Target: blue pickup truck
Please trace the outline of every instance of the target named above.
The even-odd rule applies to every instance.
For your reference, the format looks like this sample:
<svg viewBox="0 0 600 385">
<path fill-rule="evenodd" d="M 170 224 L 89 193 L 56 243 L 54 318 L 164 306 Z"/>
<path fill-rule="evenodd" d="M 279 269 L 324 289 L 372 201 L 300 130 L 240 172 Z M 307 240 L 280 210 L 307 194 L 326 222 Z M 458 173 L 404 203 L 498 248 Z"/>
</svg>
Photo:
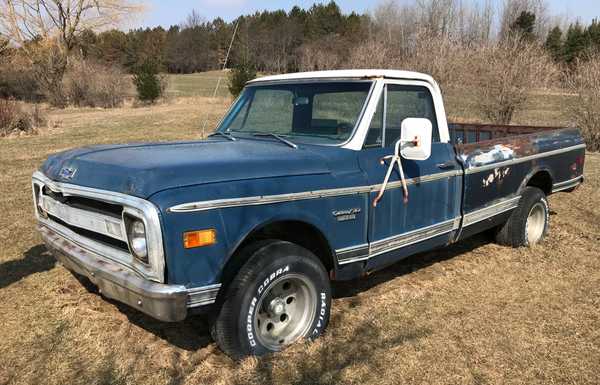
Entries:
<svg viewBox="0 0 600 385">
<path fill-rule="evenodd" d="M 189 142 L 129 144 L 79 148 L 53 155 L 33 174 L 33 196 L 39 231 L 47 247 L 66 268 L 93 281 L 103 295 L 121 302 L 162 321 L 181 321 L 190 314 L 205 313 L 211 321 L 211 333 L 222 350 L 234 358 L 277 351 L 298 340 L 320 336 L 327 326 L 332 303 L 330 281 L 355 279 L 413 254 L 442 247 L 485 231 L 494 232 L 497 242 L 517 248 L 540 242 L 548 230 L 548 194 L 575 189 L 583 180 L 585 145 L 577 129 L 451 124 L 447 122 L 440 88 L 430 76 L 412 72 L 385 70 L 347 70 L 269 76 L 250 81 L 212 135 L 204 140 Z"/>
</svg>

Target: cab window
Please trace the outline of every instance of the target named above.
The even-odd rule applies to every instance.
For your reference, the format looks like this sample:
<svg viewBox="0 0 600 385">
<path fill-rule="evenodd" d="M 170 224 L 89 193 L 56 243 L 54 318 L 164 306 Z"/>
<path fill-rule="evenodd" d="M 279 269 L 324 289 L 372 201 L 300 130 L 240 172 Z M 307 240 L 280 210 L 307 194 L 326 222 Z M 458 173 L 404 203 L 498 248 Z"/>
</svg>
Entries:
<svg viewBox="0 0 600 385">
<path fill-rule="evenodd" d="M 364 147 L 366 148 L 383 146 L 391 148 L 400 137 L 402 121 L 407 118 L 425 118 L 430 120 L 432 124 L 432 142 L 440 142 L 436 115 L 432 96 L 429 90 L 423 86 L 411 86 L 407 85 L 387 84 L 383 92 L 386 93 L 381 96 L 377 109 L 373 117 L 367 136 Z"/>
</svg>

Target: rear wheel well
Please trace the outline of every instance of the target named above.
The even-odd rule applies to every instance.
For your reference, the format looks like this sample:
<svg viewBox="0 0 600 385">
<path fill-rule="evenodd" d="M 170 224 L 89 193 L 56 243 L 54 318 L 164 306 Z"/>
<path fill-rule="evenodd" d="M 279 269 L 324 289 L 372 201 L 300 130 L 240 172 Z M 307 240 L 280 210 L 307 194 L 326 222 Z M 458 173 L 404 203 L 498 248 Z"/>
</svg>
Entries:
<svg viewBox="0 0 600 385">
<path fill-rule="evenodd" d="M 263 241 L 271 239 L 286 241 L 296 244 L 312 252 L 323 264 L 328 273 L 334 268 L 334 260 L 333 254 L 328 242 L 322 233 L 315 227 L 307 223 L 299 221 L 277 221 L 265 225 L 256 229 L 250 233 L 238 247 L 224 267 L 221 282 L 225 284 L 231 281 L 236 273 L 251 255 L 256 251 L 254 245 L 260 245 Z"/>
<path fill-rule="evenodd" d="M 548 171 L 539 171 L 533 175 L 528 181 L 526 186 L 539 188 L 541 190 L 546 194 L 544 195 L 550 195 L 552 191 L 553 186 L 552 177 Z"/>
</svg>

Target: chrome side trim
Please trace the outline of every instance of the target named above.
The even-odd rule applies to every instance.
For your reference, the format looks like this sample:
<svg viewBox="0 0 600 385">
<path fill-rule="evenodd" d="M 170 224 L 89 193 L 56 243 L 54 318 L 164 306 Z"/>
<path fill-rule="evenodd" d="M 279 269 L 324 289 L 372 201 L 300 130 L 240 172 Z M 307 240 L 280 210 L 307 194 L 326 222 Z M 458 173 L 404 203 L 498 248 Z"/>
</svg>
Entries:
<svg viewBox="0 0 600 385">
<path fill-rule="evenodd" d="M 565 181 L 554 184 L 553 187 L 552 193 L 554 193 L 566 190 L 573 188 L 577 186 L 583 182 L 584 177 L 585 176 L 581 175 L 577 177 L 566 181 Z"/>
<path fill-rule="evenodd" d="M 338 262 L 340 265 L 359 261 L 364 260 L 369 258 L 369 244 L 367 243 L 365 244 L 357 245 L 335 250 L 336 255 Z"/>
<path fill-rule="evenodd" d="M 579 149 L 585 149 L 587 145 L 583 144 L 573 146 L 545 152 L 527 156 L 520 158 L 512 159 L 492 164 L 487 165 L 470 167 L 465 170 L 465 174 L 471 174 L 493 169 L 512 165 L 544 157 L 546 157 L 564 153 Z"/>
<path fill-rule="evenodd" d="M 477 223 L 495 216 L 505 212 L 516 208 L 520 200 L 521 196 L 516 196 L 518 197 L 509 198 L 483 208 L 475 210 L 464 215 L 463 227 L 469 226 L 473 224 Z"/>
<path fill-rule="evenodd" d="M 221 284 L 215 284 L 206 286 L 188 289 L 187 307 L 192 308 L 211 304 L 215 302 L 219 291 L 221 287 Z"/>
<path fill-rule="evenodd" d="M 166 211 L 171 212 L 180 213 L 202 211 L 224 208 L 246 206 L 263 205 L 302 200 L 316 199 L 320 198 L 352 195 L 375 192 L 381 188 L 381 184 L 374 185 L 329 189 L 283 194 L 221 199 L 180 204 L 172 207 Z M 454 170 L 415 178 L 407 179 L 407 185 L 426 183 L 442 179 L 458 176 L 463 173 L 458 170 Z M 395 181 L 388 184 L 387 190 L 402 187 L 401 181 Z"/>
<path fill-rule="evenodd" d="M 378 255 L 417 243 L 442 235 L 452 232 L 454 229 L 455 218 L 405 233 L 380 240 L 371 243 L 369 256 L 372 257 Z"/>
<path fill-rule="evenodd" d="M 378 255 L 386 253 L 443 235 L 459 229 L 461 216 L 443 222 L 373 242 L 366 247 L 367 244 L 358 245 L 336 250 L 336 255 L 338 260 L 338 264 L 341 265 L 367 260 Z M 463 221 L 463 228 L 470 225 L 474 224 L 516 208 L 521 197 L 520 195 L 515 197 L 506 199 L 483 208 L 471 212 L 465 215 Z"/>
<path fill-rule="evenodd" d="M 163 241 L 158 210 L 154 204 L 143 199 L 120 193 L 53 181 L 37 170 L 32 177 L 32 185 L 46 186 L 55 192 L 59 192 L 66 196 L 80 196 L 123 206 L 125 210 L 141 219 L 144 223 L 147 232 L 149 265 L 143 263 L 134 258 L 131 254 L 122 252 L 119 250 L 82 237 L 53 221 L 41 217 L 35 206 L 34 210 L 37 220 L 43 224 L 59 230 L 71 240 L 75 240 L 81 244 L 86 243 L 88 247 L 114 261 L 126 265 L 135 270 L 147 279 L 159 282 L 164 282 L 165 261 L 164 256 Z M 38 203 L 34 194 L 34 205 Z M 35 195 L 35 187 L 33 190 Z"/>
<path fill-rule="evenodd" d="M 338 264 L 342 265 L 366 260 L 378 255 L 382 254 L 404 247 L 408 246 L 455 231 L 455 227 L 456 217 L 452 219 L 429 226 L 386 238 L 373 242 L 369 245 L 365 244 L 336 250 L 336 254 L 338 259 Z"/>
</svg>

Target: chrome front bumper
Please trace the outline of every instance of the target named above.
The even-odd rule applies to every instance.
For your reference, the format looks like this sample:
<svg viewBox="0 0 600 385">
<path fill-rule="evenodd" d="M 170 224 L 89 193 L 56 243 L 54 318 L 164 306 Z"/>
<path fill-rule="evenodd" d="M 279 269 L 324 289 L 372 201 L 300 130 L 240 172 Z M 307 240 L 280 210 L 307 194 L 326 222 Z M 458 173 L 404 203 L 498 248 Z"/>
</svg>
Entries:
<svg viewBox="0 0 600 385">
<path fill-rule="evenodd" d="M 211 304 L 215 301 L 220 285 L 215 285 L 190 289 L 182 285 L 171 285 L 154 282 L 144 279 L 132 270 L 122 265 L 104 258 L 96 253 L 86 249 L 66 238 L 46 225 L 40 224 L 38 229 L 47 247 L 56 258 L 60 262 L 68 269 L 87 278 L 98 287 L 103 295 L 128 305 L 159 320 L 170 322 L 180 321 L 186 318 L 189 308 Z"/>
</svg>

